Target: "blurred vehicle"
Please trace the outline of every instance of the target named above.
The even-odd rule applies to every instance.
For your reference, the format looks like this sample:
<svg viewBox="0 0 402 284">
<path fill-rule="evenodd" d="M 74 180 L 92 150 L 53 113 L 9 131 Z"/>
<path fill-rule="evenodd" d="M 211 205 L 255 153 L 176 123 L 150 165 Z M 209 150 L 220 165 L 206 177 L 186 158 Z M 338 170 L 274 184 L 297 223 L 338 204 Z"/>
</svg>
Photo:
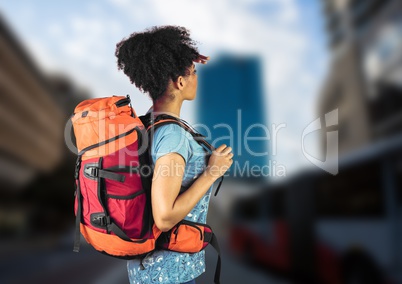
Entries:
<svg viewBox="0 0 402 284">
<path fill-rule="evenodd" d="M 231 216 L 230 247 L 234 255 L 252 265 L 267 269 L 271 273 L 275 273 L 292 279 L 298 283 L 402 283 L 402 171 L 402 136 L 400 135 L 352 153 L 339 161 L 339 174 L 332 176 L 318 169 L 305 170 L 283 182 L 269 185 L 261 192 L 249 198 L 238 200 L 234 203 Z"/>
</svg>

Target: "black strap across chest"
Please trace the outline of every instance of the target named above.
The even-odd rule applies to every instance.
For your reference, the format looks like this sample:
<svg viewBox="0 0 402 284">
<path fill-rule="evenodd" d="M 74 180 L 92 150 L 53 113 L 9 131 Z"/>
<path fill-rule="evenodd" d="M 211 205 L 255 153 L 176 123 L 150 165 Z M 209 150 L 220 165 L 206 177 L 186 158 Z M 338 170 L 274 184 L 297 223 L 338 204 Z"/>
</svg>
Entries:
<svg viewBox="0 0 402 284">
<path fill-rule="evenodd" d="M 203 149 L 209 151 L 211 154 L 215 149 L 207 140 L 206 142 L 205 136 L 199 133 L 184 120 L 167 114 L 161 114 L 154 117 L 152 113 L 147 113 L 147 114 L 139 117 L 142 122 L 147 130 L 148 133 L 149 143 L 148 145 L 151 145 L 152 138 L 151 134 L 155 132 L 158 128 L 164 125 L 171 124 L 177 124 L 192 136 L 196 142 L 203 146 Z M 223 175 L 216 189 L 214 196 L 217 195 L 223 181 L 224 177 Z"/>
</svg>

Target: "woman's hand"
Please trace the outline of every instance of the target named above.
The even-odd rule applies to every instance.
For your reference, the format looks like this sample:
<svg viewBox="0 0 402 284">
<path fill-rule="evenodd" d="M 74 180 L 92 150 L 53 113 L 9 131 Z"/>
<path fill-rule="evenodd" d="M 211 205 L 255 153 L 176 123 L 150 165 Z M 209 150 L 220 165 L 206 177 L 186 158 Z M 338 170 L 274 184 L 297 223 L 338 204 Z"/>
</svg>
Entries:
<svg viewBox="0 0 402 284">
<path fill-rule="evenodd" d="M 229 169 L 233 162 L 233 158 L 234 154 L 232 152 L 232 148 L 228 147 L 224 144 L 222 144 L 222 145 L 215 149 L 209 159 L 208 165 L 206 169 L 205 173 L 212 176 L 213 178 L 217 179 L 225 174 L 228 169 Z"/>
<path fill-rule="evenodd" d="M 204 64 L 208 63 L 207 62 L 210 58 L 209 56 L 199 55 L 199 57 L 198 58 L 194 60 L 194 62 Z"/>
</svg>

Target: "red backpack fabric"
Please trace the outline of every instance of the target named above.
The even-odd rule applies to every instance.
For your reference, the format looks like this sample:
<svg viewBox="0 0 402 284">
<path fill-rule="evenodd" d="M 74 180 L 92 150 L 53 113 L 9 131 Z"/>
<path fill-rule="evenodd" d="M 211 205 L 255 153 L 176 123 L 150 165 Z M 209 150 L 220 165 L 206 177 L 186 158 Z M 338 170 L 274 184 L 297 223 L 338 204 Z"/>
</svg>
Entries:
<svg viewBox="0 0 402 284">
<path fill-rule="evenodd" d="M 201 144 L 208 150 L 213 150 L 212 146 L 199 134 L 183 121 L 174 117 L 165 115 L 159 116 L 153 121 L 149 115 L 138 117 L 131 106 L 130 97 L 114 96 L 105 98 L 98 98 L 84 101 L 77 105 L 71 118 L 78 150 L 78 154 L 75 170 L 75 196 L 76 234 L 74 246 L 74 251 L 78 252 L 80 244 L 80 233 L 84 236 L 85 240 L 98 251 L 111 256 L 125 259 L 140 258 L 156 249 L 162 249 L 183 252 L 193 253 L 201 251 L 210 243 L 218 252 L 218 261 L 215 276 L 215 283 L 219 283 L 220 266 L 221 264 L 219 246 L 210 226 L 183 220 L 166 233 L 162 233 L 153 222 L 150 193 L 151 189 L 152 171 L 148 149 L 151 131 L 167 123 L 176 123 L 185 129 Z M 221 183 L 216 190 L 216 195 Z"/>
</svg>

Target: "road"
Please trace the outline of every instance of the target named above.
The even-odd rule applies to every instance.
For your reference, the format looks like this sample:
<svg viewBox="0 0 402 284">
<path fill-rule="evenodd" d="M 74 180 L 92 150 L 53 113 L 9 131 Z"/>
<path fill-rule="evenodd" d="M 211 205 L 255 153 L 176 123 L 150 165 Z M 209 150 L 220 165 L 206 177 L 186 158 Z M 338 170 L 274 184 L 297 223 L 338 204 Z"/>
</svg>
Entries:
<svg viewBox="0 0 402 284">
<path fill-rule="evenodd" d="M 101 284 L 128 284 L 128 279 L 125 260 L 121 260 L 100 254 L 86 244 L 83 239 L 80 253 L 73 253 L 72 248 L 75 233 L 71 230 L 60 238 L 56 239 L 51 237 L 47 238 L 42 236 L 36 240 L 26 241 L 0 241 L 0 283 L 9 284 Z M 233 185 L 229 184 L 222 188 L 218 197 L 212 197 L 208 218 L 210 225 L 216 230 L 222 251 L 222 261 L 221 284 L 241 284 L 245 283 L 260 284 L 280 284 L 287 283 L 282 280 L 276 279 L 262 271 L 255 270 L 240 263 L 232 258 L 226 245 L 226 220 L 232 196 L 236 190 Z M 207 271 L 197 279 L 197 284 L 206 284 L 213 283 L 213 279 L 217 257 L 213 248 L 207 247 L 206 252 L 206 259 Z"/>
</svg>

